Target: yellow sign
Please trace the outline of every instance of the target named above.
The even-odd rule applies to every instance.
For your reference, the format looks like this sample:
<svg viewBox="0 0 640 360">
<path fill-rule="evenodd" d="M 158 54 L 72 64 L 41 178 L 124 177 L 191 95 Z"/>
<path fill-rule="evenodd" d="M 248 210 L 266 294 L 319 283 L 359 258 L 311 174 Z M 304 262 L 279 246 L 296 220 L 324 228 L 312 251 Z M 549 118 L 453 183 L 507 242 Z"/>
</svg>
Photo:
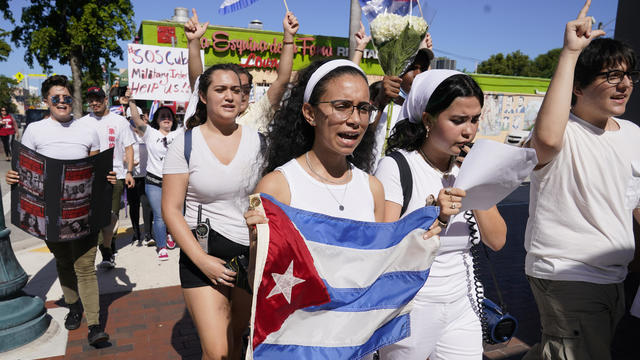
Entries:
<svg viewBox="0 0 640 360">
<path fill-rule="evenodd" d="M 17 72 L 14 76 L 14 77 L 18 83 L 22 82 L 23 78 L 24 80 L 24 76 L 21 72 Z"/>
</svg>

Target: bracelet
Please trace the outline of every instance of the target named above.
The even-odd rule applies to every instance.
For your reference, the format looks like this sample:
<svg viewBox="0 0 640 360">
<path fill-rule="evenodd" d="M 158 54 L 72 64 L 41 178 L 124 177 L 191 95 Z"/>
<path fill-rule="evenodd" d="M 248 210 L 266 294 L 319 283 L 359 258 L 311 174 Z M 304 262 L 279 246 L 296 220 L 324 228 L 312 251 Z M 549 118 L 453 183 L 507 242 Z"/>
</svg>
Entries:
<svg viewBox="0 0 640 360">
<path fill-rule="evenodd" d="M 363 50 L 361 49 L 355 49 L 355 51 L 363 52 Z"/>
<path fill-rule="evenodd" d="M 294 41 L 288 41 L 290 42 L 286 41 L 283 41 L 283 44 L 286 45 L 293 45 L 294 43 Z"/>
<path fill-rule="evenodd" d="M 448 225 L 448 221 L 442 221 L 438 216 L 437 220 L 440 227 L 446 228 Z"/>
</svg>

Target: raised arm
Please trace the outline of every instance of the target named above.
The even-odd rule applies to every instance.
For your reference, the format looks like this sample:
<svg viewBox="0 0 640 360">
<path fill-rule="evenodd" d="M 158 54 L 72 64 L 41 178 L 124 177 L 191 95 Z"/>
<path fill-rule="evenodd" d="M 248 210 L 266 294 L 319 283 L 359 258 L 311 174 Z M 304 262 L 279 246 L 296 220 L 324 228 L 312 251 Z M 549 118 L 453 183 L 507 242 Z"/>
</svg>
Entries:
<svg viewBox="0 0 640 360">
<path fill-rule="evenodd" d="M 199 75 L 203 73 L 202 60 L 200 56 L 200 39 L 204 34 L 209 24 L 209 22 L 202 24 L 199 22 L 197 13 L 194 7 L 192 10 L 193 16 L 184 24 L 184 31 L 188 41 L 188 66 L 190 86 L 193 92 L 195 82 Z"/>
<path fill-rule="evenodd" d="M 537 116 L 536 122 L 529 146 L 535 149 L 538 157 L 538 166 L 542 166 L 552 161 L 562 148 L 564 134 L 568 120 L 570 110 L 574 79 L 574 72 L 578 58 L 582 50 L 595 38 L 604 35 L 604 30 L 592 30 L 593 18 L 586 16 L 592 0 L 587 0 L 580 12 L 577 19 L 567 23 L 564 38 L 564 44 L 558 61 L 558 65 L 550 83 L 549 87 Z"/>
<path fill-rule="evenodd" d="M 138 110 L 138 108 L 135 102 L 131 97 L 131 92 L 129 88 L 126 89 L 125 95 L 127 103 L 129 107 L 131 113 L 131 117 L 137 130 L 143 134 L 146 130 L 147 124 L 142 120 L 141 115 Z"/>
<path fill-rule="evenodd" d="M 362 59 L 364 50 L 371 39 L 371 37 L 366 34 L 364 26 L 362 22 L 360 22 L 360 28 L 358 32 L 354 34 L 356 45 L 355 51 L 354 51 L 351 59 L 350 60 L 356 64 L 359 65 Z"/>
<path fill-rule="evenodd" d="M 292 12 L 287 12 L 283 20 L 283 28 L 284 32 L 283 41 L 283 47 L 278 68 L 277 78 L 268 89 L 266 94 L 272 106 L 277 106 L 280 102 L 290 80 L 292 70 L 295 44 L 294 43 L 294 36 L 297 32 L 299 28 L 299 24 L 297 19 Z"/>
</svg>

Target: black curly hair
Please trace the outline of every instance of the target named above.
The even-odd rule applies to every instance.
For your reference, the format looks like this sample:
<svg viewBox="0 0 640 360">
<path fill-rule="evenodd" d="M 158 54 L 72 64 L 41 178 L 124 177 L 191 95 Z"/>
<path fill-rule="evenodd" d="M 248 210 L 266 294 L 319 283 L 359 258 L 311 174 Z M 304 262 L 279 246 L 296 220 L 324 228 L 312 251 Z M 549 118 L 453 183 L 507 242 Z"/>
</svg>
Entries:
<svg viewBox="0 0 640 360">
<path fill-rule="evenodd" d="M 461 97 L 476 97 L 482 108 L 484 101 L 484 94 L 476 82 L 469 75 L 463 74 L 457 74 L 448 78 L 438 85 L 430 97 L 428 102 L 424 111 L 431 115 L 431 119 L 435 119 L 441 112 L 447 109 L 456 98 Z M 408 151 L 414 151 L 419 149 L 425 142 L 427 135 L 427 130 L 422 122 L 414 123 L 408 119 L 404 119 L 396 123 L 387 142 L 387 148 L 385 153 L 388 154 L 398 149 L 402 149 Z"/>
<path fill-rule="evenodd" d="M 312 148 L 315 135 L 314 127 L 307 122 L 302 113 L 303 99 L 306 86 L 312 74 L 328 60 L 314 62 L 298 73 L 296 79 L 288 97 L 284 99 L 281 107 L 276 113 L 266 133 L 267 146 L 263 176 L 294 158 L 301 156 Z M 369 126 L 362 139 L 352 155 L 347 158 L 353 165 L 367 172 L 372 170 L 374 158 L 373 150 L 375 143 L 374 128 Z M 360 76 L 366 81 L 366 77 L 359 70 L 349 66 L 341 66 L 331 71 L 317 83 L 309 99 L 309 104 L 317 104 L 318 99 L 327 91 L 327 85 L 331 80 L 347 74 Z"/>
<path fill-rule="evenodd" d="M 224 63 L 222 64 L 217 64 L 210 67 L 201 74 L 199 78 L 199 83 L 198 92 L 201 94 L 206 94 L 208 89 L 211 84 L 211 76 L 214 72 L 219 70 L 226 71 L 231 71 L 238 75 L 236 65 L 229 63 Z M 198 101 L 195 112 L 186 122 L 187 129 L 191 129 L 204 123 L 207 121 L 207 113 L 206 104 L 199 99 Z M 240 84 L 239 75 L 238 80 Z"/>
<path fill-rule="evenodd" d="M 153 128 L 155 129 L 159 129 L 159 127 L 158 118 L 161 111 L 161 110 L 165 110 L 169 111 L 171 115 L 172 121 L 171 131 L 173 131 L 177 128 L 178 124 L 178 123 L 172 109 L 166 106 L 160 106 L 154 113 L 153 118 L 149 125 Z"/>
</svg>

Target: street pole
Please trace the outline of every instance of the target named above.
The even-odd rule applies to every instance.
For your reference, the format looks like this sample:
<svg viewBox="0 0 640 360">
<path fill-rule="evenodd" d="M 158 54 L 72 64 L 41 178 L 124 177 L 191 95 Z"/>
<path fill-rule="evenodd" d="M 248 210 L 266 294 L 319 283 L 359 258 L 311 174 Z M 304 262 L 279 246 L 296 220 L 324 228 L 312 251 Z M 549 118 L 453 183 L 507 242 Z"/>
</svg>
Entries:
<svg viewBox="0 0 640 360">
<path fill-rule="evenodd" d="M 47 313 L 42 299 L 24 294 L 21 290 L 27 283 L 28 277 L 16 258 L 12 248 L 9 235 L 11 230 L 6 228 L 4 215 L 0 219 L 0 358 L 3 357 L 1 353 L 15 348 L 30 342 L 41 336 L 49 327 L 51 318 Z M 0 202 L 0 213 L 4 214 L 3 205 Z"/>
<path fill-rule="evenodd" d="M 361 9 L 360 5 L 359 0 L 351 0 L 350 13 L 349 36 L 349 58 L 352 58 L 356 48 L 355 34 L 359 31 L 360 27 L 361 15 Z"/>
</svg>

